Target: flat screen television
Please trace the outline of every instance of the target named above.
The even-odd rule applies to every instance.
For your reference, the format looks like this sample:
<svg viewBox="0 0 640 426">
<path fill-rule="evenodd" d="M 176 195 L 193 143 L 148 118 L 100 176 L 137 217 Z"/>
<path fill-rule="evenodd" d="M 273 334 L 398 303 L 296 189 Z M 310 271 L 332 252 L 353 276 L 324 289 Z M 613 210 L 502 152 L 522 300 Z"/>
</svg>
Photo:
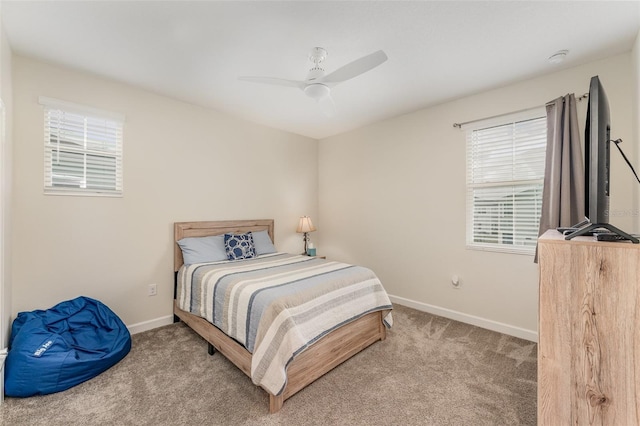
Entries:
<svg viewBox="0 0 640 426">
<path fill-rule="evenodd" d="M 598 76 L 593 76 L 590 82 L 587 113 L 585 128 L 585 147 L 584 151 L 585 167 L 585 209 L 586 221 L 575 226 L 577 230 L 566 235 L 566 240 L 581 235 L 590 235 L 596 233 L 607 233 L 614 234 L 614 239 L 628 239 L 638 244 L 638 239 L 622 231 L 609 223 L 610 173 L 610 150 L 611 136 L 610 111 L 607 96 Z"/>
<path fill-rule="evenodd" d="M 592 224 L 604 224 L 609 223 L 609 211 L 610 147 L 610 111 L 607 97 L 598 76 L 593 76 L 590 83 L 589 102 L 587 112 L 585 130 L 585 215 Z"/>
</svg>

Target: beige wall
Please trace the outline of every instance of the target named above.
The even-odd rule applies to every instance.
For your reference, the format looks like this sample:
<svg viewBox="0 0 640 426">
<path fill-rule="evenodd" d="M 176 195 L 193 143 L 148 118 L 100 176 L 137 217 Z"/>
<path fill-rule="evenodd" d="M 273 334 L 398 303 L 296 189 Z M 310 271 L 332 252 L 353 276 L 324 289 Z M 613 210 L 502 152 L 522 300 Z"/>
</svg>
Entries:
<svg viewBox="0 0 640 426">
<path fill-rule="evenodd" d="M 4 140 L 0 135 L 0 174 L 0 195 L 2 199 L 0 205 L 2 210 L 0 214 L 2 239 L 0 245 L 1 279 L 0 288 L 0 349 L 7 346 L 10 333 L 11 321 L 11 273 L 12 269 L 11 262 L 11 224 L 12 140 L 12 119 L 13 115 L 12 86 L 12 51 L 2 25 L 1 8 L 0 4 L 0 98 L 4 104 L 5 116 L 4 130 Z"/>
<path fill-rule="evenodd" d="M 465 132 L 453 128 L 452 124 L 543 105 L 548 101 L 571 92 L 580 95 L 588 91 L 590 77 L 598 73 L 608 94 L 612 117 L 612 135 L 630 142 L 623 144 L 631 158 L 636 158 L 631 129 L 631 55 L 622 55 L 608 60 L 558 72 L 377 123 L 361 129 L 319 141 L 319 158 L 320 252 L 331 257 L 368 266 L 376 271 L 390 294 L 413 301 L 429 309 L 479 323 L 488 322 L 524 330 L 524 335 L 535 336 L 537 330 L 538 274 L 532 256 L 477 251 L 465 249 Z M 629 231 L 634 231 L 631 196 L 634 186 L 633 177 L 617 154 L 613 152 L 611 209 L 622 213 L 611 222 Z M 579 117 L 583 129 L 587 102 L 580 102 Z M 450 283 L 453 274 L 461 278 L 462 286 L 455 290 Z"/>
<path fill-rule="evenodd" d="M 13 56 L 15 128 L 14 165 L 13 312 L 47 308 L 60 301 L 83 295 L 103 300 L 129 325 L 171 315 L 173 294 L 172 223 L 178 221 L 274 218 L 276 248 L 297 253 L 301 248 L 301 238 L 295 232 L 298 216 L 305 214 L 317 217 L 317 141 L 232 118 L 219 112 L 191 105 L 81 72 Z M 75 197 L 43 195 L 43 111 L 37 102 L 40 95 L 125 114 L 124 141 L 124 198 Z M 147 289 L 149 283 L 158 283 L 158 296 L 148 298 Z"/>
<path fill-rule="evenodd" d="M 5 33 L 2 21 L 2 4 L 0 1 L 0 98 L 5 119 L 0 124 L 0 349 L 6 348 L 10 337 L 12 296 L 11 275 L 12 268 L 11 261 L 11 239 L 12 229 L 11 225 L 12 139 L 12 126 L 13 106 L 12 95 L 13 91 L 12 82 L 12 53 L 10 45 Z M 3 402 L 4 394 L 4 359 L 0 359 L 0 406 Z"/>
<path fill-rule="evenodd" d="M 283 251 L 299 252 L 301 239 L 294 231 L 299 214 L 313 216 L 319 231 L 312 235 L 322 255 L 372 267 L 392 295 L 472 321 L 478 319 L 535 334 L 537 327 L 537 267 L 530 256 L 475 251 L 465 249 L 465 135 L 451 124 L 536 106 L 567 93 L 585 94 L 591 75 L 601 76 L 610 101 L 613 135 L 631 141 L 638 136 L 632 113 L 639 96 L 629 96 L 631 84 L 638 84 L 638 42 L 633 53 L 563 71 L 408 114 L 319 142 L 232 118 L 218 112 L 194 106 L 83 73 L 17 56 L 13 58 L 14 111 L 13 282 L 12 313 L 46 307 L 81 294 L 105 301 L 130 325 L 170 315 L 172 294 L 171 225 L 173 221 L 272 217 L 276 219 L 276 246 Z M 125 114 L 125 198 L 43 196 L 42 110 L 37 102 L 38 96 L 52 97 Z M 612 154 L 612 210 L 620 212 L 612 222 L 625 230 L 638 232 L 634 182 L 618 154 Z M 623 145 L 630 158 L 640 157 L 632 142 Z M 158 297 L 146 296 L 149 283 L 158 283 Z M 461 277 L 462 287 L 454 290 L 449 282 L 453 274 Z M 234 176 L 236 164 L 245 166 L 249 173 Z M 579 116 L 583 127 L 586 102 L 579 103 Z"/>
</svg>

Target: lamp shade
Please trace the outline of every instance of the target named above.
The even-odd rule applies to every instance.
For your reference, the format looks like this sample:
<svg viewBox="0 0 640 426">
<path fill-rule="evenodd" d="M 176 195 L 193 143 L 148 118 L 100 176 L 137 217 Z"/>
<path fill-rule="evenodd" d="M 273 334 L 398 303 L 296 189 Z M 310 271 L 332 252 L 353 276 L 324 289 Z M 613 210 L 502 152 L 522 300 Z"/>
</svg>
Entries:
<svg viewBox="0 0 640 426">
<path fill-rule="evenodd" d="M 316 229 L 313 224 L 309 216 L 301 216 L 299 222 L 296 232 L 299 233 L 305 233 L 315 231 Z"/>
</svg>

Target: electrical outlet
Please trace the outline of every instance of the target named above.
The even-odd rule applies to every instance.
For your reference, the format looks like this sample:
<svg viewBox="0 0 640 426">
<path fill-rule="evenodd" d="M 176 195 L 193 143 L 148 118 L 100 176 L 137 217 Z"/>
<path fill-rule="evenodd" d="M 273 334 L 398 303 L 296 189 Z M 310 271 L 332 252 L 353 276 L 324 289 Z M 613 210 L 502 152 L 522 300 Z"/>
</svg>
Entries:
<svg viewBox="0 0 640 426">
<path fill-rule="evenodd" d="M 148 285 L 148 296 L 156 296 L 157 294 L 157 284 L 153 283 Z"/>
<path fill-rule="evenodd" d="M 458 275 L 453 275 L 451 279 L 451 284 L 455 289 L 459 289 L 461 284 L 461 281 Z"/>
</svg>

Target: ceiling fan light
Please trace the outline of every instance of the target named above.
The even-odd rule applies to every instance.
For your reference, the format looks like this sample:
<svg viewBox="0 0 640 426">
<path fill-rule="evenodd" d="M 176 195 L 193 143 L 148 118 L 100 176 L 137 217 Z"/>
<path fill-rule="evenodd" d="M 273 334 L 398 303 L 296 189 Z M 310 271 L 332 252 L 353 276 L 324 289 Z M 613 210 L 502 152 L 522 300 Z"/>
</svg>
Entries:
<svg viewBox="0 0 640 426">
<path fill-rule="evenodd" d="M 329 96 L 331 90 L 325 85 L 320 83 L 308 84 L 304 89 L 305 94 L 314 100 L 319 101 Z"/>
</svg>

